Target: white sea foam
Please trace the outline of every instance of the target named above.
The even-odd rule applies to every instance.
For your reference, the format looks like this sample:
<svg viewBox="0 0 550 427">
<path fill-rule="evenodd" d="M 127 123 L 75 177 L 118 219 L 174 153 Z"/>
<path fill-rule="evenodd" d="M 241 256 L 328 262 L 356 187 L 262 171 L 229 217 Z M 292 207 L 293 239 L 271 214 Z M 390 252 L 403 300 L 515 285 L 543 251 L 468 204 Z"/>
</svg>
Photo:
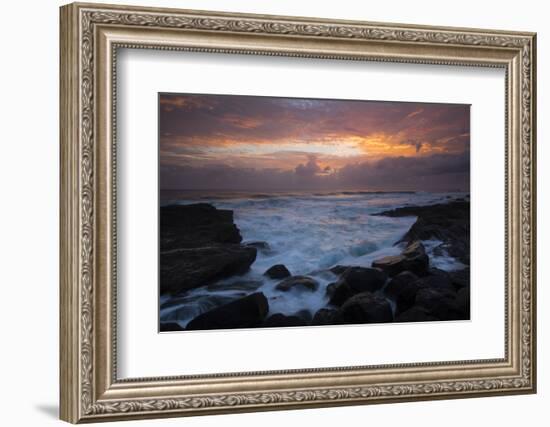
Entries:
<svg viewBox="0 0 550 427">
<path fill-rule="evenodd" d="M 264 283 L 257 289 L 268 297 L 271 314 L 276 313 L 292 314 L 305 309 L 313 313 L 327 304 L 326 286 L 337 279 L 328 269 L 336 265 L 371 266 L 372 261 L 384 256 L 399 254 L 403 248 L 395 243 L 409 230 L 417 217 L 403 217 L 395 218 L 373 214 L 398 207 L 410 205 L 430 205 L 464 195 L 455 193 L 351 193 L 313 194 L 249 195 L 233 194 L 229 198 L 212 197 L 199 200 L 221 209 L 234 210 L 234 219 L 243 237 L 243 242 L 267 242 L 270 250 L 259 250 L 256 260 L 247 275 L 227 279 L 224 283 L 234 283 L 240 281 L 260 280 Z M 161 319 L 177 321 L 183 326 L 197 314 L 211 307 L 211 297 L 243 296 L 243 290 L 210 290 L 199 288 L 188 293 L 193 302 L 187 302 L 187 310 L 179 310 L 179 316 L 174 315 L 179 306 L 161 307 Z M 316 291 L 298 291 L 282 292 L 275 289 L 276 281 L 266 279 L 262 274 L 274 264 L 284 264 L 293 275 L 306 275 L 312 277 L 321 284 Z M 433 252 L 440 242 L 427 240 L 426 245 L 433 266 L 445 270 L 455 270 L 464 266 L 441 250 Z M 169 201 L 183 204 L 196 203 L 196 199 L 179 199 Z"/>
</svg>

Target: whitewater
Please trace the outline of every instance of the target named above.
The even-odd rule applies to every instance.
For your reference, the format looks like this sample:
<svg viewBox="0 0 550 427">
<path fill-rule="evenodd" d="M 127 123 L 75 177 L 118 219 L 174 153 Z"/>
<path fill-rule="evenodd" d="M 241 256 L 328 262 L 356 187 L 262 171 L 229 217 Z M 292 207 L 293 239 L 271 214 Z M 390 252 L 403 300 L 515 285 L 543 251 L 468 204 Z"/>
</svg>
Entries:
<svg viewBox="0 0 550 427">
<path fill-rule="evenodd" d="M 259 248 L 256 260 L 245 275 L 232 277 L 207 286 L 191 290 L 185 296 L 175 297 L 160 296 L 160 320 L 178 322 L 183 328 L 194 317 L 217 306 L 257 291 L 262 291 L 269 301 L 269 314 L 282 313 L 288 315 L 306 311 L 312 314 L 329 303 L 325 288 L 338 278 L 329 269 L 337 265 L 370 267 L 373 260 L 389 255 L 399 255 L 403 249 L 403 245 L 396 244 L 416 221 L 416 217 L 394 217 L 372 215 L 380 212 L 404 206 L 420 206 L 447 202 L 461 198 L 469 198 L 467 193 L 438 193 L 416 192 L 384 193 L 354 192 L 312 193 L 279 193 L 265 194 L 232 192 L 222 194 L 172 191 L 161 193 L 162 205 L 175 204 L 208 203 L 219 209 L 228 209 L 234 211 L 234 220 L 242 235 L 244 244 L 255 244 Z M 321 284 L 315 292 L 277 291 L 274 286 L 280 281 L 267 278 L 262 273 L 275 264 L 284 264 L 293 275 L 305 275 L 313 278 Z M 441 242 L 435 240 L 423 241 L 429 256 L 431 266 L 448 271 L 461 269 L 465 266 L 444 252 L 432 250 Z"/>
</svg>

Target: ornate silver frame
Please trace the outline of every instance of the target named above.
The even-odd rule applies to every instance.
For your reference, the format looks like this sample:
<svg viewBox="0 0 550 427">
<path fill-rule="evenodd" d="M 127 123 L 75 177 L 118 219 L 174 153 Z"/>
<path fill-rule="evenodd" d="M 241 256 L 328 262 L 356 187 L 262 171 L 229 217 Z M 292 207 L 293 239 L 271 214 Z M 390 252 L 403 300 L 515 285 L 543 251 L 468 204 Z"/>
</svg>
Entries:
<svg viewBox="0 0 550 427">
<path fill-rule="evenodd" d="M 90 4 L 73 4 L 61 7 L 61 30 L 60 133 L 61 137 L 60 350 L 61 418 L 71 423 L 266 410 L 482 396 L 536 392 L 535 288 L 536 209 L 535 164 L 535 33 L 418 26 L 288 17 L 236 14 Z M 115 151 L 116 53 L 118 47 L 162 49 L 340 59 L 500 67 L 506 70 L 506 202 L 506 326 L 504 359 L 262 372 L 185 377 L 118 380 L 116 372 L 116 220 Z"/>
</svg>

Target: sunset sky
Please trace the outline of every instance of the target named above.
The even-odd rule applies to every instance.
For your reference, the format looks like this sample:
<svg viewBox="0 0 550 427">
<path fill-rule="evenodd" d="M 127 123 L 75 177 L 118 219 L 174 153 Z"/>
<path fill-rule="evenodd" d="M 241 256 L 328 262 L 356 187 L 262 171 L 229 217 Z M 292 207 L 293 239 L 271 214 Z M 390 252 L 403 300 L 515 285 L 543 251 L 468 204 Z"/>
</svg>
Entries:
<svg viewBox="0 0 550 427">
<path fill-rule="evenodd" d="M 391 190 L 436 191 L 469 191 L 470 150 L 470 105 L 281 98 L 227 95 L 210 95 L 160 94 L 160 188 L 166 189 L 278 191 L 321 190 L 358 190 L 387 191 Z"/>
</svg>

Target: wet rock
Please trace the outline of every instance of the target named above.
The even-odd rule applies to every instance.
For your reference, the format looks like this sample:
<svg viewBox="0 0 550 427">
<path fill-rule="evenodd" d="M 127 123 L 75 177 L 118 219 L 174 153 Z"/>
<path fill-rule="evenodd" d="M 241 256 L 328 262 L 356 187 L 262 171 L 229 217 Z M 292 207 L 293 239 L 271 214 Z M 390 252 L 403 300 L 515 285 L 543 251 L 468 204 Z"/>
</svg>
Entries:
<svg viewBox="0 0 550 427">
<path fill-rule="evenodd" d="M 387 275 L 380 269 L 360 267 L 348 267 L 341 275 L 338 281 L 327 286 L 327 294 L 330 304 L 339 306 L 352 296 L 362 292 L 375 292 L 383 287 L 387 279 Z"/>
<path fill-rule="evenodd" d="M 291 275 L 290 271 L 286 268 L 286 266 L 282 264 L 276 264 L 278 265 L 274 265 L 264 272 L 264 276 L 266 276 L 272 279 L 283 279 L 291 276 Z"/>
<path fill-rule="evenodd" d="M 339 306 L 343 304 L 346 300 L 350 298 L 357 293 L 351 288 L 345 280 L 339 280 L 338 282 L 332 283 L 327 286 L 326 293 L 329 298 L 329 303 L 332 305 Z"/>
<path fill-rule="evenodd" d="M 161 253 L 160 260 L 160 283 L 161 293 L 175 294 L 184 291 L 209 284 L 217 280 L 246 273 L 256 258 L 256 249 L 244 247 L 239 245 L 225 245 L 196 248 L 188 248 L 173 250 L 167 253 Z"/>
<path fill-rule="evenodd" d="M 226 329 L 259 327 L 262 324 L 269 310 L 268 301 L 263 293 L 257 292 L 201 314 L 188 323 L 186 329 L 191 330 Z"/>
<path fill-rule="evenodd" d="M 229 210 L 220 210 L 211 205 L 203 203 L 188 205 L 178 205 L 164 206 L 160 208 L 160 288 L 161 294 L 179 294 L 194 288 L 211 284 L 218 280 L 246 273 L 256 258 L 257 248 L 240 245 L 242 238 L 238 229 L 233 221 L 233 212 Z"/>
<path fill-rule="evenodd" d="M 386 299 L 378 295 L 369 292 L 365 292 L 353 296 L 344 303 L 338 312 L 338 317 L 342 323 L 350 324 L 379 323 L 392 322 L 393 316 L 390 304 Z"/>
<path fill-rule="evenodd" d="M 394 322 L 417 322 L 430 321 L 434 321 L 439 320 L 431 315 L 429 313 L 424 307 L 414 306 L 403 312 L 397 315 Z"/>
<path fill-rule="evenodd" d="M 207 291 L 242 291 L 249 292 L 254 291 L 264 284 L 263 282 L 258 280 L 236 280 L 238 281 L 224 282 L 217 282 L 206 287 Z"/>
<path fill-rule="evenodd" d="M 242 240 L 239 230 L 233 221 L 233 211 L 218 209 L 208 203 L 197 203 L 199 204 L 162 206 L 160 210 L 160 252 L 180 248 L 195 248 L 216 243 L 221 244 L 240 244 Z"/>
<path fill-rule="evenodd" d="M 415 301 L 416 295 L 419 288 L 415 282 L 419 279 L 413 272 L 405 271 L 400 273 L 392 278 L 384 290 L 385 294 L 395 301 L 396 308 L 396 312 L 400 313 L 405 311 L 412 307 Z"/>
<path fill-rule="evenodd" d="M 341 322 L 338 316 L 338 310 L 326 308 L 322 308 L 315 313 L 311 322 L 311 325 L 317 325 L 315 326 L 326 325 L 331 325 L 340 324 Z"/>
<path fill-rule="evenodd" d="M 354 267 L 350 267 L 344 271 L 341 276 L 341 280 L 343 280 L 349 285 L 352 290 L 356 291 L 356 293 L 370 291 L 368 292 L 373 292 L 382 288 L 386 281 L 387 275 L 381 270 L 376 268 Z"/>
<path fill-rule="evenodd" d="M 273 254 L 274 252 L 268 242 L 262 241 L 253 241 L 251 242 L 243 242 L 243 246 L 251 247 L 255 248 L 258 252 L 268 255 Z"/>
<path fill-rule="evenodd" d="M 415 301 L 415 305 L 422 307 L 432 316 L 440 320 L 457 320 L 463 318 L 463 314 L 461 313 L 456 301 L 456 292 L 443 288 L 439 288 L 429 287 L 420 289 L 417 293 Z"/>
<path fill-rule="evenodd" d="M 394 276 L 404 271 L 410 271 L 420 276 L 426 274 L 429 268 L 429 259 L 421 242 L 412 242 L 400 255 L 394 256 L 387 256 L 374 261 L 372 264 L 373 267 L 381 269 L 390 276 Z"/>
<path fill-rule="evenodd" d="M 176 297 L 173 301 L 169 301 L 162 305 L 161 308 L 160 318 L 162 322 L 167 322 L 171 321 L 176 322 L 184 319 L 188 320 L 197 316 L 204 312 L 211 310 L 228 303 L 238 298 L 246 296 L 248 294 L 243 292 L 233 296 L 219 295 L 198 295 L 184 298 Z M 176 307 L 172 310 L 165 310 L 172 307 Z"/>
<path fill-rule="evenodd" d="M 449 273 L 450 278 L 453 285 L 457 290 L 466 287 L 470 287 L 470 267 L 460 270 L 453 271 Z"/>
<path fill-rule="evenodd" d="M 160 325 L 160 332 L 168 332 L 183 331 L 184 329 L 178 323 L 174 322 L 161 322 Z"/>
<path fill-rule="evenodd" d="M 450 275 L 447 271 L 434 267 L 430 267 L 427 273 L 428 276 L 442 276 L 450 279 Z"/>
<path fill-rule="evenodd" d="M 331 268 L 330 267 L 330 271 L 336 275 L 340 275 L 349 268 L 351 266 L 337 265 Z"/>
<path fill-rule="evenodd" d="M 277 313 L 268 317 L 265 321 L 262 326 L 265 327 L 276 327 L 299 326 L 305 326 L 309 323 L 299 316 L 293 315 L 288 316 L 281 313 Z"/>
<path fill-rule="evenodd" d="M 461 200 L 450 201 L 452 202 L 425 206 L 411 206 L 403 207 L 379 213 L 381 215 L 393 217 L 416 216 L 417 220 L 410 229 L 400 241 L 410 243 L 416 240 L 429 240 L 433 239 L 440 240 L 444 245 L 445 251 L 451 256 L 459 260 L 466 265 L 470 265 L 470 201 Z"/>
<path fill-rule="evenodd" d="M 275 288 L 280 291 L 288 291 L 292 289 L 300 289 L 305 290 L 314 291 L 318 288 L 319 284 L 316 280 L 306 276 L 300 276 L 298 275 L 289 277 L 282 281 L 277 284 Z"/>
<path fill-rule="evenodd" d="M 447 274 L 433 274 L 435 275 L 430 275 L 419 278 L 415 283 L 419 289 L 430 288 L 441 290 L 445 290 L 451 292 L 451 293 L 455 292 L 455 288 L 452 283 L 450 276 Z"/>
<path fill-rule="evenodd" d="M 302 309 L 292 315 L 295 316 L 296 316 L 302 319 L 308 323 L 312 320 L 312 314 L 309 310 L 305 309 Z"/>
<path fill-rule="evenodd" d="M 470 320 L 470 287 L 463 287 L 458 290 L 456 298 L 456 302 L 457 310 L 459 314 L 459 319 Z"/>
<path fill-rule="evenodd" d="M 414 241 L 408 245 L 402 253 L 402 255 L 408 258 L 415 258 L 426 254 L 425 248 L 423 244 L 419 241 Z"/>
</svg>

